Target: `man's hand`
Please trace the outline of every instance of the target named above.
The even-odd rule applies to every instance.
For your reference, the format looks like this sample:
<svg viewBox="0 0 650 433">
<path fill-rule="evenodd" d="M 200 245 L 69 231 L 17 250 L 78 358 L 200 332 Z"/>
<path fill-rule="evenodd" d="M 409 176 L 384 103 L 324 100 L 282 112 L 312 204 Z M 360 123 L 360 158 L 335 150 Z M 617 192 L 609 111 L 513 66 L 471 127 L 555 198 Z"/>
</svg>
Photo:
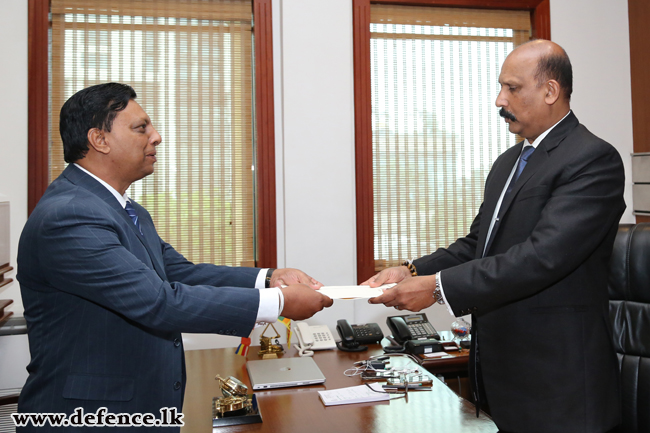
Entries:
<svg viewBox="0 0 650 433">
<path fill-rule="evenodd" d="M 376 287 L 380 286 L 384 284 L 394 283 L 398 283 L 412 277 L 411 273 L 406 266 L 399 266 L 385 269 L 380 272 L 374 276 L 360 284 L 363 285 L 368 285 L 371 287 Z"/>
<path fill-rule="evenodd" d="M 400 283 L 394 287 L 386 290 L 382 295 L 369 299 L 368 302 L 372 304 L 383 304 L 389 307 L 394 307 L 399 310 L 407 310 L 417 312 L 430 306 L 435 302 L 433 295 L 435 288 L 435 275 L 423 276 L 414 277 Z"/>
<path fill-rule="evenodd" d="M 333 304 L 333 300 L 308 286 L 304 284 L 293 284 L 281 289 L 284 297 L 284 307 L 280 315 L 293 320 L 304 320 L 309 318 L 324 308 L 329 307 Z"/>
<path fill-rule="evenodd" d="M 270 287 L 289 286 L 295 284 L 305 284 L 310 286 L 314 289 L 318 289 L 324 285 L 302 271 L 297 269 L 289 268 L 275 269 L 271 276 Z"/>
</svg>

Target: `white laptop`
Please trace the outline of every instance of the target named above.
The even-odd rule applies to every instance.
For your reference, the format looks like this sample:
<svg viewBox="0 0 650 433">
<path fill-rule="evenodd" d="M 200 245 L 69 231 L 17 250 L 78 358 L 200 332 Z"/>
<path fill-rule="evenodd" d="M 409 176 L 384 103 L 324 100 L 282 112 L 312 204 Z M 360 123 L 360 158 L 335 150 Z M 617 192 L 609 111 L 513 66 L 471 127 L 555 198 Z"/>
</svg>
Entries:
<svg viewBox="0 0 650 433">
<path fill-rule="evenodd" d="M 250 380 L 254 390 L 309 385 L 323 383 L 325 382 L 325 377 L 315 362 L 312 357 L 289 357 L 287 358 L 282 358 L 262 360 L 251 360 L 246 364 Z"/>
</svg>

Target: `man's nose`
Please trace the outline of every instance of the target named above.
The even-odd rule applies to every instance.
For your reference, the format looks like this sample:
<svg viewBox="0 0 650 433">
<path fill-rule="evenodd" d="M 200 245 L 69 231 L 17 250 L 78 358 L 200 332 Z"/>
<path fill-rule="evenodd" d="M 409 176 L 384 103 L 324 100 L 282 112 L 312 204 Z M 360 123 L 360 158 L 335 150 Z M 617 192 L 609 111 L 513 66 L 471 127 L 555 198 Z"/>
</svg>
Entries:
<svg viewBox="0 0 650 433">
<path fill-rule="evenodd" d="M 162 138 L 155 128 L 153 128 L 153 133 L 151 137 L 152 141 L 155 146 L 159 145 L 162 141 Z"/>
<path fill-rule="evenodd" d="M 503 95 L 504 89 L 502 88 L 499 92 L 495 101 L 495 105 L 500 108 L 503 107 L 507 106 L 507 100 Z"/>
</svg>

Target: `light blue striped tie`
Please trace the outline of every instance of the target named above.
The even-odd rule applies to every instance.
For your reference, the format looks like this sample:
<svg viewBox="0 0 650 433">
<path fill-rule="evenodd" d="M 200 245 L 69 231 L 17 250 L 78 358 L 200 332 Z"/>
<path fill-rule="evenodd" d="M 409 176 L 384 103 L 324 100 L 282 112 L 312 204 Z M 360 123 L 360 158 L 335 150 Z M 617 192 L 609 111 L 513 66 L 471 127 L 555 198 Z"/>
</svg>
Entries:
<svg viewBox="0 0 650 433">
<path fill-rule="evenodd" d="M 126 204 L 125 209 L 127 213 L 132 220 L 135 225 L 138 229 L 141 235 L 143 235 L 138 219 L 138 216 L 135 210 L 130 201 L 127 201 Z"/>
</svg>

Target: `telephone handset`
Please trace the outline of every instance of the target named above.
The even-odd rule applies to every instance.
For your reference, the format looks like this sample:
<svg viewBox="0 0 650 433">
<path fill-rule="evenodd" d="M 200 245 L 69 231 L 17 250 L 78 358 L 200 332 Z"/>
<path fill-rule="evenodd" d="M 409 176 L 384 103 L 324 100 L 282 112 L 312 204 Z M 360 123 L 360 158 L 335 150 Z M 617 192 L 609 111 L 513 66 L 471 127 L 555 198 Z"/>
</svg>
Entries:
<svg viewBox="0 0 650 433">
<path fill-rule="evenodd" d="M 337 320 L 337 326 L 336 328 L 341 340 L 340 344 L 337 343 L 337 347 L 341 350 L 346 351 L 362 351 L 367 350 L 367 346 L 363 346 L 362 344 L 366 344 L 379 343 L 383 338 L 383 333 L 377 323 L 355 324 L 351 325 L 348 321 L 344 319 Z"/>
<path fill-rule="evenodd" d="M 393 334 L 393 337 L 398 343 L 403 344 L 408 340 L 431 339 L 440 340 L 440 336 L 429 322 L 425 314 L 421 313 L 422 314 L 416 314 L 387 317 L 387 324 Z"/>
<path fill-rule="evenodd" d="M 329 328 L 325 325 L 321 325 L 311 326 L 304 322 L 296 322 L 296 334 L 299 341 L 299 345 L 293 345 L 298 351 L 300 356 L 312 356 L 315 350 L 335 349 L 336 345 L 334 338 Z"/>
</svg>

